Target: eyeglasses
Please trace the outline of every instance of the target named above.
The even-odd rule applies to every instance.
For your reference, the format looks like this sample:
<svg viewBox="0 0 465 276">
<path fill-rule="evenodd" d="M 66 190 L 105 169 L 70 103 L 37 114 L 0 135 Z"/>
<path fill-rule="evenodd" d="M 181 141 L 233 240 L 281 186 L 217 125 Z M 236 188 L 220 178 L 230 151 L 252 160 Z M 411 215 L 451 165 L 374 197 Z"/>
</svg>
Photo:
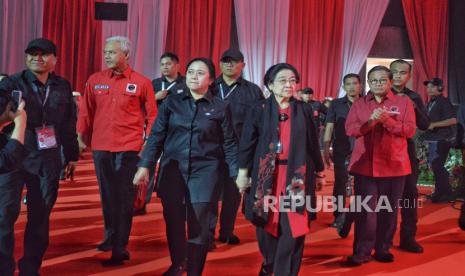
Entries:
<svg viewBox="0 0 465 276">
<path fill-rule="evenodd" d="M 367 81 L 372 85 L 380 84 L 383 85 L 387 83 L 388 81 L 388 79 L 371 79 Z"/>
<path fill-rule="evenodd" d="M 286 113 L 281 113 L 278 118 L 280 122 L 287 121 L 289 117 Z"/>
<path fill-rule="evenodd" d="M 286 85 L 286 83 L 289 83 L 289 85 L 293 86 L 297 84 L 297 80 L 295 79 L 278 79 L 274 81 L 282 86 Z"/>
</svg>

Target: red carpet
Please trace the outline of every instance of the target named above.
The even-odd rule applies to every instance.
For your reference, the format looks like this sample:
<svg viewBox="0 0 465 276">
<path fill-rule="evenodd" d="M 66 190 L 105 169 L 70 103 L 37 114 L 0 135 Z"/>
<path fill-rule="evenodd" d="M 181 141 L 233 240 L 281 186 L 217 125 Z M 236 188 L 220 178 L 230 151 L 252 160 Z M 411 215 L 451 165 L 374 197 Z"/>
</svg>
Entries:
<svg viewBox="0 0 465 276">
<path fill-rule="evenodd" d="M 123 266 L 115 268 L 103 268 L 99 261 L 110 257 L 110 253 L 102 253 L 94 250 L 103 237 L 103 224 L 98 189 L 92 163 L 87 154 L 87 159 L 79 162 L 75 182 L 62 182 L 58 200 L 52 213 L 50 246 L 46 254 L 41 271 L 41 275 L 160 275 L 170 264 L 160 203 L 156 198 L 148 206 L 148 215 L 135 217 L 128 249 L 131 253 L 131 260 Z M 461 231 L 457 225 L 459 211 L 451 208 L 450 204 L 432 204 L 428 200 L 419 211 L 420 222 L 417 238 L 425 248 L 425 253 L 420 255 L 402 252 L 395 246 L 392 251 L 395 256 L 395 263 L 383 264 L 375 261 L 357 268 L 346 268 L 341 263 L 352 251 L 353 232 L 347 239 L 340 239 L 334 229 L 327 226 L 333 220 L 332 213 L 319 213 L 317 221 L 312 224 L 311 233 L 307 236 L 302 266 L 300 275 L 461 275 L 465 275 L 465 231 Z M 257 275 L 261 262 L 255 237 L 254 227 L 239 214 L 235 232 L 241 239 L 240 246 L 231 246 L 218 243 L 218 248 L 215 252 L 209 253 L 204 275 Z M 16 225 L 16 259 L 21 256 L 26 213 L 24 206 Z M 328 181 L 323 190 L 324 195 L 332 191 L 332 182 Z M 398 233 L 394 244 L 398 245 Z"/>
</svg>

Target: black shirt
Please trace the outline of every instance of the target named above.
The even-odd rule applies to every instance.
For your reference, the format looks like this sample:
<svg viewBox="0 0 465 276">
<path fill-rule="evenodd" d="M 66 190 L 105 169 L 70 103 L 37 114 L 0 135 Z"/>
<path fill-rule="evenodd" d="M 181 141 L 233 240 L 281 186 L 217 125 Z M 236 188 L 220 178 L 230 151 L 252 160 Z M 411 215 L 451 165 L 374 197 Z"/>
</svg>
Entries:
<svg viewBox="0 0 465 276">
<path fill-rule="evenodd" d="M 50 74 L 45 85 L 39 82 L 33 73 L 29 69 L 21 72 L 4 79 L 0 83 L 0 89 L 5 91 L 18 90 L 22 91 L 22 97 L 26 103 L 25 109 L 28 117 L 24 144 L 29 153 L 24 163 L 24 168 L 32 173 L 38 173 L 41 167 L 54 170 L 62 168 L 60 144 L 63 146 L 63 154 L 65 158 L 65 162 L 72 161 L 77 161 L 79 156 L 79 151 L 76 132 L 77 110 L 72 94 L 70 83 L 66 80 L 54 74 Z M 57 148 L 43 150 L 38 150 L 37 139 L 35 129 L 44 125 L 54 125 L 58 146 Z M 48 96 L 45 102 L 39 94 L 40 89 L 48 91 Z"/>
<path fill-rule="evenodd" d="M 312 100 L 307 103 L 311 104 L 313 111 L 313 119 L 318 130 L 321 125 L 324 124 L 325 120 L 326 120 L 326 116 L 328 108 L 322 103 L 318 101 L 314 100 Z"/>
<path fill-rule="evenodd" d="M 417 127 L 421 130 L 427 130 L 430 124 L 430 120 L 429 118 L 422 99 L 421 98 L 418 94 L 411 90 L 406 87 L 404 87 L 404 88 L 400 93 L 404 94 L 410 98 L 413 102 L 414 104 L 416 123 Z M 394 94 L 398 94 L 399 92 L 398 93 L 395 89 L 391 89 Z"/>
<path fill-rule="evenodd" d="M 397 94 L 401 93 L 409 97 L 412 101 L 414 105 L 416 124 L 417 128 L 424 131 L 427 130 L 430 124 L 430 120 L 425 107 L 423 101 L 419 95 L 415 92 L 411 90 L 406 87 L 404 87 L 401 92 L 397 92 L 394 88 L 391 89 L 393 93 L 397 95 Z M 415 144 L 413 138 L 407 138 L 407 146 L 409 157 L 410 159 L 417 158 Z"/>
<path fill-rule="evenodd" d="M 353 143 L 349 142 L 352 140 L 346 134 L 345 126 L 345 122 L 352 104 L 346 95 L 345 97 L 339 98 L 332 101 L 327 113 L 326 118 L 326 123 L 334 123 L 333 140 L 334 154 L 346 154 L 352 152 Z"/>
<path fill-rule="evenodd" d="M 225 83 L 223 77 L 221 76 L 215 80 L 215 87 L 214 94 L 229 104 L 232 114 L 234 129 L 239 141 L 242 131 L 242 129 L 247 111 L 255 105 L 260 100 L 264 99 L 263 93 L 259 87 L 253 83 L 246 80 L 241 77 L 234 83 L 229 86 Z"/>
<path fill-rule="evenodd" d="M 152 80 L 152 85 L 155 93 L 156 93 L 162 90 L 168 90 L 168 92 L 167 96 L 175 94 L 182 93 L 184 89 L 186 86 L 185 81 L 185 77 L 181 76 L 178 72 L 178 77 L 172 82 L 168 81 L 165 76 Z M 160 106 L 164 99 L 162 100 L 157 100 L 157 106 Z"/>
<path fill-rule="evenodd" d="M 202 98 L 196 101 L 191 95 L 190 91 L 186 89 L 183 93 L 170 96 L 161 106 L 144 150 L 139 166 L 147 168 L 154 167 L 157 160 L 162 155 L 160 163 L 158 191 L 160 197 L 169 196 L 170 184 L 173 174 L 180 173 L 188 188 L 191 202 L 211 202 L 217 199 L 220 188 L 220 184 L 224 178 L 224 172 L 225 160 L 229 169 L 229 176 L 233 178 L 237 177 L 237 142 L 232 125 L 231 115 L 228 105 L 218 98 L 213 96 L 210 91 Z"/>
<path fill-rule="evenodd" d="M 25 157 L 26 153 L 24 146 L 14 139 L 9 139 L 4 133 L 0 133 L 0 175 L 16 170 L 19 166 Z"/>
<path fill-rule="evenodd" d="M 453 118 L 456 118 L 455 111 L 453 106 L 448 99 L 441 95 L 431 98 L 427 105 L 427 113 L 432 123 L 433 122 L 437 122 Z M 425 136 L 425 140 L 437 141 L 446 140 L 450 140 L 455 138 L 456 132 L 456 126 L 441 127 L 437 127 L 432 130 L 426 131 Z"/>
</svg>

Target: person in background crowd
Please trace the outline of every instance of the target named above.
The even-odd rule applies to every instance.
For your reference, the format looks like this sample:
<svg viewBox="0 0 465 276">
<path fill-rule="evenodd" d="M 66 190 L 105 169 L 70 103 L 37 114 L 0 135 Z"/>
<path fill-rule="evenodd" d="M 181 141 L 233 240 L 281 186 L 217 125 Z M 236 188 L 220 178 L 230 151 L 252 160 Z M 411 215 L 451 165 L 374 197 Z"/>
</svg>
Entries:
<svg viewBox="0 0 465 276">
<path fill-rule="evenodd" d="M 314 120 L 317 130 L 321 130 L 320 129 L 324 123 L 324 118 L 327 112 L 328 108 L 320 102 L 316 100 L 313 99 L 313 96 L 314 92 L 312 88 L 308 87 L 307 88 L 301 89 L 298 94 L 303 102 L 311 104 L 312 107 Z"/>
<path fill-rule="evenodd" d="M 465 103 L 461 103 L 458 109 L 457 116 L 457 142 L 456 140 L 457 147 L 461 149 L 462 153 L 462 163 L 465 164 L 464 159 L 465 161 Z M 458 224 L 461 229 L 465 231 L 465 203 L 462 203 L 461 209 L 458 221 Z M 460 195 L 463 196 L 465 195 Z"/>
<path fill-rule="evenodd" d="M 152 80 L 153 90 L 154 88 L 157 105 L 158 107 L 167 96 L 183 92 L 185 87 L 185 78 L 180 74 L 179 69 L 179 59 L 177 55 L 170 52 L 165 52 L 160 58 L 160 68 L 162 75 L 162 77 Z"/>
<path fill-rule="evenodd" d="M 263 94 L 258 86 L 246 80 L 242 77 L 242 73 L 245 66 L 243 54 L 239 50 L 233 49 L 228 49 L 222 54 L 220 62 L 221 75 L 215 80 L 214 84 L 215 88 L 214 93 L 217 96 L 230 106 L 233 120 L 234 131 L 238 140 L 240 139 L 245 119 L 246 112 L 256 104 L 260 100 L 264 98 Z M 238 190 L 234 179 L 230 177 L 225 177 L 222 189 L 222 199 L 221 212 L 219 216 L 220 224 L 219 235 L 218 240 L 223 243 L 232 244 L 236 244 L 240 243 L 240 239 L 234 234 L 234 229 L 237 213 L 241 200 L 241 195 Z M 210 228 L 210 241 L 209 250 L 216 248 L 215 241 L 215 230 L 218 219 L 218 204 L 215 203 Z"/>
<path fill-rule="evenodd" d="M 99 184 L 104 220 L 104 241 L 98 245 L 97 249 L 101 251 L 112 251 L 111 259 L 102 261 L 103 266 L 121 265 L 131 257 L 126 248 L 131 230 L 133 213 L 134 190 L 132 179 L 137 169 L 138 156 L 144 144 L 144 126 L 146 125 L 145 135 L 147 136 L 157 114 L 154 94 L 150 80 L 133 70 L 128 63 L 131 52 L 131 43 L 126 37 L 116 36 L 105 39 L 104 58 L 108 69 L 94 74 L 88 79 L 84 95 L 80 107 L 78 126 L 78 134 L 83 143 L 91 145 L 97 179 Z"/>
<path fill-rule="evenodd" d="M 4 79 L 0 83 L 0 90 L 7 91 L 21 91 L 22 97 L 27 104 L 25 108 L 28 117 L 24 144 L 27 151 L 27 156 L 21 166 L 9 176 L 9 181 L 14 193 L 5 195 L 7 199 L 11 195 L 11 200 L 19 203 L 22 189 L 25 184 L 27 188 L 27 222 L 24 237 L 24 254 L 18 265 L 20 275 L 38 275 L 44 255 L 49 243 L 49 217 L 58 195 L 59 176 L 62 166 L 61 147 L 63 146 L 64 163 L 66 171 L 74 170 L 79 154 L 79 149 L 76 134 L 76 108 L 73 99 L 71 86 L 69 82 L 53 73 L 57 61 L 55 44 L 50 40 L 39 38 L 29 42 L 25 51 L 26 55 L 25 61 L 27 69 Z M 16 205 L 17 211 L 7 212 L 6 223 L 13 225 L 19 212 L 19 206 Z M 0 246 L 8 246 L 2 240 Z"/>
<path fill-rule="evenodd" d="M 359 97 L 362 90 L 362 86 L 359 75 L 355 74 L 348 74 L 343 77 L 343 88 L 346 93 L 346 96 L 332 101 L 327 114 L 326 119 L 324 138 L 324 159 L 328 167 L 334 162 L 334 172 L 335 178 L 333 190 L 333 195 L 337 200 L 342 199 L 345 207 L 346 190 L 349 178 L 347 170 L 348 164 L 353 147 L 354 142 L 354 138 L 349 138 L 346 134 L 345 124 L 347 116 L 352 105 Z M 345 214 L 338 211 L 334 211 L 334 221 L 330 227 L 340 228 L 344 222 Z M 332 153 L 330 149 L 332 142 Z"/>
<path fill-rule="evenodd" d="M 212 95 L 210 86 L 213 82 L 215 77 L 215 69 L 211 60 L 203 58 L 195 58 L 187 64 L 186 81 L 187 89 L 182 93 L 168 97 L 160 107 L 160 111 L 143 152 L 139 167 L 133 181 L 136 186 L 149 181 L 149 168 L 153 167 L 157 161 L 161 157 L 158 173 L 158 187 L 157 194 L 161 199 L 166 227 L 166 232 L 172 265 L 163 275 L 181 275 L 186 268 L 185 263 L 187 257 L 187 275 L 202 275 L 208 251 L 210 227 L 213 206 L 218 199 L 224 177 L 224 163 L 227 163 L 229 177 L 235 178 L 237 174 L 237 143 L 229 106 L 219 98 Z M 186 238 L 186 221 L 187 225 L 187 241 Z"/>
<path fill-rule="evenodd" d="M 394 262 L 394 257 L 390 250 L 397 225 L 397 208 L 404 189 L 405 176 L 411 174 L 411 168 L 407 148 L 407 139 L 413 137 L 416 129 L 413 103 L 408 97 L 394 95 L 391 90 L 392 74 L 390 70 L 383 66 L 375 66 L 368 73 L 368 82 L 370 89 L 368 95 L 354 102 L 349 112 L 345 125 L 347 135 L 356 138 L 349 166 L 349 172 L 355 176 L 354 185 L 356 195 L 366 202 L 369 209 L 359 206 L 361 210 L 357 213 L 355 221 L 355 235 L 353 251 L 353 255 L 348 257 L 347 264 L 353 266 L 358 266 L 371 260 L 371 252 L 375 250 L 374 258 L 380 262 Z M 379 202 L 384 202 L 388 208 L 377 209 Z"/>
<path fill-rule="evenodd" d="M 324 166 L 318 144 L 317 133 L 311 119 L 311 107 L 293 98 L 300 77 L 297 71 L 292 65 L 285 63 L 280 63 L 268 68 L 263 81 L 272 94 L 269 98 L 258 103 L 248 112 L 240 141 L 239 160 L 239 172 L 237 180 L 237 185 L 240 191 L 246 191 L 244 197 L 246 218 L 255 224 L 259 248 L 263 258 L 263 263 L 259 275 L 298 275 L 300 268 L 304 246 L 305 235 L 309 231 L 307 214 L 305 208 L 301 207 L 289 212 L 280 212 L 279 198 L 283 196 L 290 196 L 294 200 L 305 200 L 306 192 L 306 179 L 308 170 L 316 171 L 319 179 L 323 179 Z M 276 197 L 276 210 L 265 210 L 264 202 L 268 196 Z M 253 179 L 250 185 L 249 176 Z"/>
<path fill-rule="evenodd" d="M 21 192 L 19 186 L 12 185 L 8 179 L 20 166 L 27 154 L 24 144 L 25 133 L 27 118 L 26 112 L 24 110 L 24 100 L 19 105 L 10 95 L 11 91 L 0 91 L 0 188 L 0 275 L 8 276 L 13 275 L 15 270 L 14 249 L 14 224 L 20 212 L 20 196 Z M 3 131 L 3 127 L 14 122 L 14 128 L 9 138 Z"/>
<path fill-rule="evenodd" d="M 456 125 L 457 121 L 454 108 L 448 99 L 441 94 L 444 88 L 442 79 L 434 78 L 423 83 L 427 88 L 427 92 L 430 99 L 427 105 L 427 112 L 431 122 L 423 137 L 428 142 L 429 154 L 429 162 L 434 174 L 435 186 L 435 190 L 431 197 L 432 203 L 443 203 L 455 199 L 449 181 L 449 174 L 444 165 L 448 157 L 449 151 L 454 142 L 456 135 Z"/>
<path fill-rule="evenodd" d="M 0 73 L 0 80 L 1 82 L 4 78 L 8 77 L 8 75 L 3 73 Z"/>
<path fill-rule="evenodd" d="M 419 161 L 416 155 L 415 142 L 410 137 L 407 141 L 408 151 L 412 172 L 411 174 L 406 176 L 403 195 L 404 202 L 409 202 L 401 210 L 401 216 L 402 220 L 400 226 L 400 248 L 405 251 L 415 253 L 423 253 L 423 248 L 415 239 L 418 218 L 417 209 L 418 193 L 417 184 L 419 173 Z M 392 92 L 397 95 L 403 95 L 407 96 L 413 101 L 417 128 L 423 131 L 427 130 L 430 124 L 422 99 L 418 94 L 406 87 L 407 84 L 411 77 L 412 65 L 404 60 L 394 60 L 390 65 L 390 69 L 393 75 L 393 79 Z"/>
</svg>

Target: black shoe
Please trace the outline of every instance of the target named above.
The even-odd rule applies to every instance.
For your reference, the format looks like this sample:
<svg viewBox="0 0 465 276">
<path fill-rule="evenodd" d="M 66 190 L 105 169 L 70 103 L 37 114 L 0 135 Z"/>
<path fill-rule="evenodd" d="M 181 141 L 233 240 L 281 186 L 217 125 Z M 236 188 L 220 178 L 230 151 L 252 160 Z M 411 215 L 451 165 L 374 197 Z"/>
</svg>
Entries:
<svg viewBox="0 0 465 276">
<path fill-rule="evenodd" d="M 272 276 L 273 274 L 273 266 L 272 264 L 268 265 L 266 265 L 262 264 L 258 276 Z"/>
<path fill-rule="evenodd" d="M 383 252 L 385 253 L 375 253 L 373 257 L 374 257 L 374 259 L 380 262 L 386 263 L 393 262 L 394 262 L 394 258 L 393 254 L 392 254 L 388 252 Z"/>
<path fill-rule="evenodd" d="M 433 203 L 447 203 L 452 201 L 455 200 L 455 196 L 453 195 L 439 195 L 433 194 L 431 197 L 432 204 Z"/>
<path fill-rule="evenodd" d="M 332 227 L 337 228 L 341 226 L 344 222 L 345 218 L 345 214 L 341 214 L 336 217 L 335 216 L 334 222 L 329 226 Z"/>
<path fill-rule="evenodd" d="M 237 236 L 233 234 L 232 234 L 227 237 L 222 237 L 220 234 L 219 238 L 219 241 L 223 243 L 226 243 L 231 245 L 235 245 L 240 243 L 240 240 Z"/>
<path fill-rule="evenodd" d="M 142 208 L 138 209 L 133 209 L 133 216 L 136 216 L 145 215 L 147 212 L 145 203 L 144 206 Z"/>
<path fill-rule="evenodd" d="M 211 242 L 210 240 L 208 247 L 208 251 L 211 252 L 215 250 L 216 249 L 216 245 L 214 240 L 212 240 Z"/>
<path fill-rule="evenodd" d="M 461 212 L 459 217 L 458 224 L 461 229 L 465 231 L 465 206 L 463 206 L 462 207 Z M 465 205 L 465 203 L 463 204 Z"/>
<path fill-rule="evenodd" d="M 106 252 L 112 250 L 112 243 L 110 239 L 106 239 L 108 240 L 105 240 L 99 244 L 98 243 L 97 250 L 99 251 Z"/>
<path fill-rule="evenodd" d="M 371 257 L 369 256 L 352 255 L 347 258 L 346 265 L 349 266 L 359 266 L 363 264 L 371 261 Z"/>
<path fill-rule="evenodd" d="M 102 266 L 107 267 L 120 266 L 124 264 L 124 260 L 121 258 L 114 258 L 113 255 L 110 259 L 101 261 Z"/>
<path fill-rule="evenodd" d="M 183 272 L 187 271 L 186 270 L 185 266 L 181 265 L 171 265 L 168 270 L 163 273 L 162 276 L 182 276 Z"/>
<path fill-rule="evenodd" d="M 124 249 L 122 253 L 121 253 L 123 260 L 130 260 L 130 255 L 129 251 L 125 249 L 125 251 Z"/>
<path fill-rule="evenodd" d="M 423 247 L 416 241 L 414 240 L 412 241 L 406 242 L 402 242 L 401 240 L 399 248 L 405 251 L 413 253 L 423 253 L 424 251 Z"/>
<path fill-rule="evenodd" d="M 337 228 L 338 235 L 342 238 L 347 238 L 351 230 L 352 222 L 353 221 L 349 221 L 345 219 L 344 220 L 344 221 L 341 226 L 340 224 Z"/>
</svg>

